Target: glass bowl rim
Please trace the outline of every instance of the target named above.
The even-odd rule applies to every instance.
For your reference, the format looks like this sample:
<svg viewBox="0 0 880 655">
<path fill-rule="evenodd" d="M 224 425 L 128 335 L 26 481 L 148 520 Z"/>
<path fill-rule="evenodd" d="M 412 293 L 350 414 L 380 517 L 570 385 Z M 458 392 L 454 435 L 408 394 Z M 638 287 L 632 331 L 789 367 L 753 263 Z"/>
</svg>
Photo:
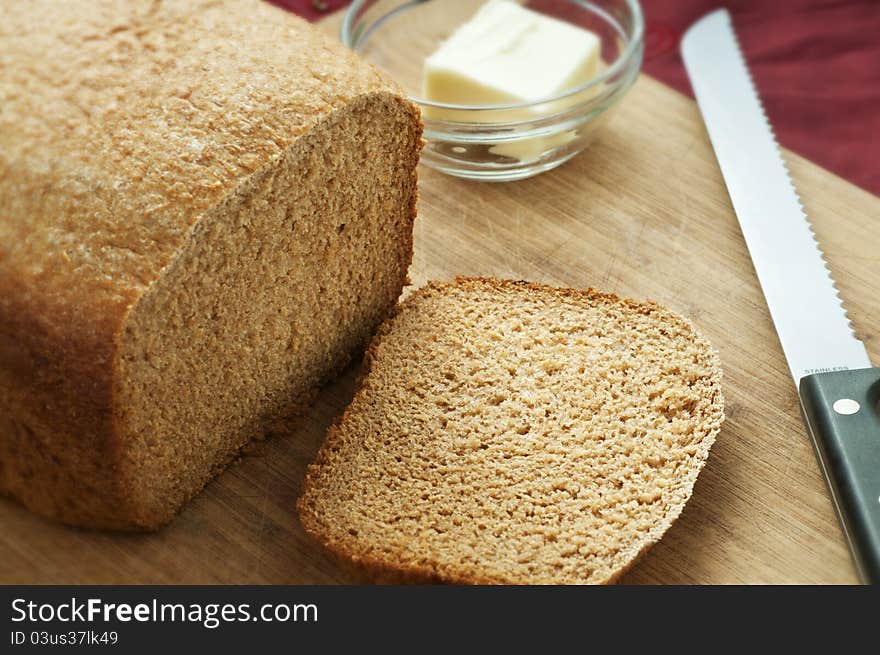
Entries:
<svg viewBox="0 0 880 655">
<path fill-rule="evenodd" d="M 638 0 L 623 0 L 632 16 L 633 22 L 632 36 L 628 40 L 625 48 L 610 66 L 599 75 L 580 85 L 570 88 L 559 94 L 532 101 L 506 104 L 478 105 L 464 105 L 431 101 L 407 94 L 410 100 L 420 106 L 456 111 L 483 112 L 525 108 L 558 101 L 581 93 L 617 74 L 627 68 L 642 45 L 645 29 L 644 17 Z M 340 29 L 340 38 L 343 44 L 353 51 L 358 52 L 353 27 L 357 14 L 369 0 L 353 0 L 346 10 Z M 428 0 L 410 0 L 384 15 L 380 20 L 384 20 L 427 1 Z M 583 5 L 593 5 L 599 14 L 611 22 L 616 22 L 608 18 L 607 12 L 597 7 L 587 0 L 574 0 L 574 4 Z"/>
</svg>

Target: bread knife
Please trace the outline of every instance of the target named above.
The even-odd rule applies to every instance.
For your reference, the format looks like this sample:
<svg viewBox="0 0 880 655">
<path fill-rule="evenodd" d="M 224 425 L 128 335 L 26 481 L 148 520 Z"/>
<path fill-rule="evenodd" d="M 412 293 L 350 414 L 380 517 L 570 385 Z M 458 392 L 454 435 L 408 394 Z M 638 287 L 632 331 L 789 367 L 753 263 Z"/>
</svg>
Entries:
<svg viewBox="0 0 880 655">
<path fill-rule="evenodd" d="M 880 368 L 872 368 L 865 346 L 855 337 L 823 256 L 791 180 L 739 46 L 727 10 L 718 10 L 699 20 L 684 34 L 680 51 L 782 347 L 797 388 L 804 419 L 862 581 L 880 584 Z"/>
</svg>

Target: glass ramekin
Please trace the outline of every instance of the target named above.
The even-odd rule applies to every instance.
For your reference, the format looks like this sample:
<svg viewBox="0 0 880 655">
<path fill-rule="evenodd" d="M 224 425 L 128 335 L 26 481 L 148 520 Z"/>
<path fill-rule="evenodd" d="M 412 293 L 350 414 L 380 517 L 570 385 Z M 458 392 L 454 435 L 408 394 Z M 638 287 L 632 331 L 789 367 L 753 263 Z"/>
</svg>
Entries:
<svg viewBox="0 0 880 655">
<path fill-rule="evenodd" d="M 622 98 L 638 76 L 642 60 L 644 23 L 638 0 L 529 0 L 522 5 L 593 31 L 601 41 L 601 61 L 599 75 L 585 83 L 552 97 L 521 104 L 469 106 L 432 102 L 420 97 L 423 62 L 454 29 L 468 19 L 486 0 L 353 0 L 341 26 L 341 41 L 394 78 L 422 110 L 426 143 L 421 160 L 425 165 L 451 175 L 478 180 L 503 181 L 522 179 L 555 168 L 585 149 L 610 114 L 610 109 Z"/>
</svg>

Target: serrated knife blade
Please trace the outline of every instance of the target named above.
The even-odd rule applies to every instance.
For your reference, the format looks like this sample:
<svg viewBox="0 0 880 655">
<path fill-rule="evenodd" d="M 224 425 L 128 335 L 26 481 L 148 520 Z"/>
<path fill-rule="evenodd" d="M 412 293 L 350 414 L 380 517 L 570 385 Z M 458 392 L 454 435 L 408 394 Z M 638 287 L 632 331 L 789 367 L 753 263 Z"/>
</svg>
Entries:
<svg viewBox="0 0 880 655">
<path fill-rule="evenodd" d="M 870 367 L 871 363 L 864 346 L 853 334 L 833 281 L 806 217 L 747 69 L 726 11 L 718 11 L 709 15 L 689 30 L 682 41 L 682 54 L 747 245 L 795 383 L 810 373 Z"/>
<path fill-rule="evenodd" d="M 820 249 L 791 180 L 733 30 L 728 11 L 718 10 L 697 21 L 682 38 L 681 51 L 692 86 L 791 373 L 799 390 L 803 414 L 863 581 L 880 582 L 880 418 L 877 407 L 880 399 L 880 369 L 872 369 L 864 344 L 855 337 Z"/>
</svg>

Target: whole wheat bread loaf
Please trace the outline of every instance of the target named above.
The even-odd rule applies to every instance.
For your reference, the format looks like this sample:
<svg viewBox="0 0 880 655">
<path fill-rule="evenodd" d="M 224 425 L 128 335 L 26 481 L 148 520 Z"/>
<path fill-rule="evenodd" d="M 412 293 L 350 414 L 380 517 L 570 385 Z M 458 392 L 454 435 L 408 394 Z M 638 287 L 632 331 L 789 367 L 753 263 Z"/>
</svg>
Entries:
<svg viewBox="0 0 880 655">
<path fill-rule="evenodd" d="M 273 419 L 298 407 L 364 343 L 397 300 L 410 263 L 421 125 L 417 110 L 373 69 L 333 40 L 292 15 L 259 0 L 27 0 L 0 0 L 0 490 L 36 511 L 77 525 L 149 529 L 164 523 Z"/>
<path fill-rule="evenodd" d="M 304 529 L 338 556 L 375 579 L 389 581 L 480 583 L 607 583 L 613 581 L 659 538 L 682 511 L 723 420 L 720 367 L 716 353 L 685 319 L 653 303 L 640 303 L 597 292 L 555 288 L 522 282 L 460 278 L 452 283 L 432 283 L 412 294 L 382 326 L 367 351 L 361 383 L 351 405 L 332 428 L 308 473 L 298 507 Z"/>
</svg>

